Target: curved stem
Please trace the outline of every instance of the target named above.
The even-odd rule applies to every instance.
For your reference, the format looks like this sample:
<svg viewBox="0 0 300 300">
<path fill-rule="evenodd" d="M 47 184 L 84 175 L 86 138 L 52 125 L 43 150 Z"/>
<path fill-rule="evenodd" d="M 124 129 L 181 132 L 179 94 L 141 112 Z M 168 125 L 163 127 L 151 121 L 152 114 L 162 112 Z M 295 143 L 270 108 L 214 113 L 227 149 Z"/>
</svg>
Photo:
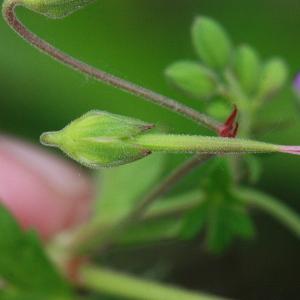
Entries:
<svg viewBox="0 0 300 300">
<path fill-rule="evenodd" d="M 124 298 L 142 300 L 186 300 L 218 300 L 225 299 L 215 296 L 193 292 L 168 285 L 164 285 L 152 281 L 140 279 L 130 275 L 106 269 L 102 267 L 98 268 L 91 266 L 84 266 L 81 271 L 81 280 L 83 287 L 105 295 L 110 295 Z"/>
<path fill-rule="evenodd" d="M 272 216 L 288 228 L 293 232 L 300 238 L 300 216 L 282 202 L 271 196 L 255 190 L 248 188 L 238 188 L 237 193 L 242 196 L 242 197 L 247 203 L 260 209 L 264 211 Z"/>
<path fill-rule="evenodd" d="M 134 210 L 128 215 L 126 219 L 130 220 L 134 220 L 138 219 L 143 216 L 147 209 L 154 201 L 163 196 L 170 190 L 183 178 L 196 168 L 202 165 L 211 158 L 214 156 L 209 154 L 199 155 L 197 154 L 191 158 L 181 164 L 176 168 L 164 179 L 162 181 L 159 185 L 155 186 L 152 191 L 145 196 L 138 204 Z"/>
<path fill-rule="evenodd" d="M 102 227 L 96 226 L 86 227 L 76 235 L 69 249 L 75 249 L 75 252 L 84 253 L 92 249 L 96 248 L 99 254 L 99 247 L 101 251 L 105 251 L 111 247 L 122 232 L 127 229 L 129 225 L 143 218 L 147 212 L 147 210 L 155 201 L 163 196 L 184 177 L 195 169 L 203 164 L 213 156 L 211 155 L 199 155 L 197 154 L 181 164 L 156 186 L 147 194 L 127 216 L 116 224 L 110 224 L 108 232 L 106 227 L 104 231 Z M 99 237 L 101 238 L 94 238 Z"/>
<path fill-rule="evenodd" d="M 15 11 L 16 6 L 23 5 L 16 0 L 12 0 L 5 3 L 3 7 L 3 14 L 6 21 L 13 30 L 14 30 L 29 43 L 44 53 L 47 54 L 53 58 L 77 71 L 81 72 L 97 80 L 122 90 L 143 98 L 153 103 L 157 104 L 182 115 L 218 133 L 221 124 L 217 121 L 204 114 L 200 113 L 197 111 L 174 100 L 137 85 L 93 67 L 57 49 L 30 31 L 20 22 L 16 16 Z"/>
</svg>

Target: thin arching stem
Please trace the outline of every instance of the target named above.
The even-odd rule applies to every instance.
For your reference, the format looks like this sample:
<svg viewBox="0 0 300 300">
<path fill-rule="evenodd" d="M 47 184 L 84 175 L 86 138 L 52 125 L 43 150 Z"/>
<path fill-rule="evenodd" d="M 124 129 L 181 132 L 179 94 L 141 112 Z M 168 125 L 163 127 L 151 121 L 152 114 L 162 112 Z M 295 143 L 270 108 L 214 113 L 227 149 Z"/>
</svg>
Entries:
<svg viewBox="0 0 300 300">
<path fill-rule="evenodd" d="M 17 5 L 22 5 L 16 1 L 10 1 L 3 6 L 3 14 L 5 19 L 12 29 L 14 30 L 29 43 L 37 48 L 44 53 L 47 54 L 53 58 L 77 71 L 79 71 L 97 80 L 122 90 L 143 98 L 151 102 L 164 107 L 194 121 L 199 124 L 203 125 L 214 132 L 218 133 L 222 124 L 206 115 L 199 112 L 174 100 L 145 88 L 144 88 L 91 66 L 57 49 L 30 31 L 20 22 L 16 16 L 15 9 Z"/>
<path fill-rule="evenodd" d="M 84 230 L 75 238 L 70 248 L 75 250 L 75 252 L 84 253 L 92 249 L 97 249 L 97 253 L 104 252 L 108 250 L 125 230 L 132 224 L 139 221 L 144 215 L 152 204 L 157 200 L 163 196 L 169 191 L 181 180 L 196 168 L 199 167 L 209 160 L 214 155 L 200 155 L 198 154 L 185 161 L 169 174 L 142 199 L 138 203 L 137 205 L 129 214 L 110 229 L 108 235 L 103 232 L 99 232 L 93 228 L 91 228 L 91 232 Z M 96 236 L 101 237 L 100 240 L 94 237 Z M 100 249 L 98 248 L 100 243 Z"/>
<path fill-rule="evenodd" d="M 181 180 L 191 172 L 198 167 L 202 165 L 211 158 L 214 156 L 210 154 L 202 155 L 197 154 L 191 158 L 185 161 L 176 168 L 151 191 L 142 199 L 136 207 L 127 217 L 128 220 L 137 220 L 142 217 L 148 208 L 159 198 L 163 196 L 168 192 Z"/>
</svg>

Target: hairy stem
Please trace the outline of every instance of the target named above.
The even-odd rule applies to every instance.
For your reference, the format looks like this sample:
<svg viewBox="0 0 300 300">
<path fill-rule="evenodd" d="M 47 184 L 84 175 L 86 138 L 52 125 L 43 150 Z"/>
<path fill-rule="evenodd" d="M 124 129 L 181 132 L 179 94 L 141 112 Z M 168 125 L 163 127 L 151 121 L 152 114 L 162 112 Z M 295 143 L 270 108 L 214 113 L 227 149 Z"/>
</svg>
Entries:
<svg viewBox="0 0 300 300">
<path fill-rule="evenodd" d="M 142 300 L 186 300 L 219 300 L 224 299 L 219 297 L 201 293 L 192 292 L 168 285 L 164 285 L 151 281 L 134 277 L 130 275 L 106 269 L 102 267 L 98 268 L 91 266 L 84 266 L 81 271 L 81 279 L 83 287 L 105 295 L 110 295 L 124 298 Z"/>
<path fill-rule="evenodd" d="M 122 90 L 143 98 L 151 102 L 166 108 L 194 121 L 199 124 L 203 125 L 218 134 L 221 124 L 217 121 L 204 114 L 197 111 L 174 100 L 145 88 L 144 88 L 91 66 L 57 49 L 30 31 L 20 22 L 16 16 L 15 11 L 16 6 L 23 5 L 16 0 L 11 1 L 7 1 L 3 6 L 3 15 L 6 21 L 13 30 L 14 30 L 29 43 L 44 53 L 75 70 L 83 73 L 97 80 Z"/>
<path fill-rule="evenodd" d="M 257 141 L 243 139 L 200 136 L 194 135 L 183 135 L 161 134 L 143 134 L 131 140 L 131 142 L 153 152 L 184 153 L 220 154 L 229 153 L 261 153 L 284 152 L 285 146 L 276 145 Z M 298 149 L 295 146 L 295 151 Z M 290 147 L 286 148 L 290 150 Z"/>
</svg>

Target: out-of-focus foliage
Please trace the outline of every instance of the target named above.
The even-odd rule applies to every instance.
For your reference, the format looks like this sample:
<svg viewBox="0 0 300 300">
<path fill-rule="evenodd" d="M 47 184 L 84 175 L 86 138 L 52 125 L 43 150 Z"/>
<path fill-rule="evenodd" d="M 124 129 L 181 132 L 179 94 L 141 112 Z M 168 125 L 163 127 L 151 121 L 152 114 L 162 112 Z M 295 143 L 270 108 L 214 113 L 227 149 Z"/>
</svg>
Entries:
<svg viewBox="0 0 300 300">
<path fill-rule="evenodd" d="M 143 200 L 147 193 L 151 192 L 156 184 L 159 184 L 159 180 L 162 178 L 163 170 L 166 164 L 165 159 L 165 155 L 156 154 L 143 160 L 116 168 L 104 170 L 99 178 L 99 198 L 96 204 L 96 212 L 94 218 L 95 222 L 104 228 L 115 224 L 127 215 L 135 206 L 139 202 Z M 131 225 L 120 237 L 117 243 L 121 245 L 143 244 L 162 240 L 179 239 L 183 224 L 183 216 L 192 209 L 198 206 L 202 199 L 201 191 L 189 191 L 182 194 L 166 198 L 159 199 L 146 211 L 144 216 L 137 222 Z"/>
<path fill-rule="evenodd" d="M 0 246 L 0 279 L 4 279 L 4 285 L 9 287 L 7 294 L 1 295 L 1 299 L 9 300 L 26 299 L 45 299 L 49 300 L 53 299 L 71 299 L 70 288 L 51 262 L 47 256 L 40 241 L 34 232 L 23 232 L 8 211 L 2 206 L 0 206 L 0 229 L 1 233 Z"/>
<path fill-rule="evenodd" d="M 140 201 L 158 181 L 161 177 L 164 167 L 164 155 L 156 154 L 142 160 L 116 168 L 107 169 L 102 171 L 99 177 L 99 198 L 96 204 L 96 214 L 94 217 L 104 222 L 109 222 L 119 220 L 131 211 L 138 201 Z"/>
<path fill-rule="evenodd" d="M 167 86 L 163 78 L 163 71 L 165 67 L 182 58 L 191 59 L 194 54 L 190 41 L 188 31 L 191 21 L 195 15 L 203 14 L 211 16 L 226 26 L 236 44 L 247 42 L 260 51 L 262 62 L 267 56 L 280 55 L 286 58 L 293 74 L 300 68 L 300 44 L 296 43 L 299 33 L 299 17 L 300 9 L 298 1 L 291 0 L 283 1 L 260 0 L 246 1 L 235 0 L 228 2 L 195 0 L 187 1 L 175 0 L 155 1 L 142 0 L 124 1 L 103 0 L 60 22 L 50 22 L 30 12 L 19 9 L 19 15 L 29 27 L 39 33 L 60 48 L 95 65 L 166 94 L 171 95 L 202 111 L 204 104 L 193 100 Z M 37 142 L 41 132 L 54 128 L 59 128 L 84 112 L 95 108 L 132 116 L 155 123 L 159 121 L 161 125 L 183 132 L 195 133 L 206 132 L 180 117 L 111 88 L 94 82 L 77 74 L 39 54 L 11 32 L 0 20 L 0 34 L 5 46 L 0 48 L 0 83 L 2 98 L 0 125 L 2 131 L 9 131 L 26 136 Z M 196 256 L 200 257 L 198 264 L 203 258 L 202 254 L 193 255 L 193 263 L 187 265 L 188 275 L 193 277 L 187 284 L 198 287 L 213 273 L 214 280 L 208 279 L 211 289 L 225 289 L 226 280 L 234 283 L 232 289 L 226 292 L 231 296 L 257 298 L 260 292 L 266 291 L 265 297 L 277 297 L 284 289 L 294 293 L 290 285 L 296 277 L 297 256 L 292 249 L 295 245 L 288 235 L 272 222 L 270 226 L 266 217 L 260 219 L 264 226 L 258 230 L 264 237 L 259 240 L 257 249 L 253 244 L 247 255 L 253 252 L 251 257 L 245 257 L 245 250 L 234 258 L 226 256 L 223 261 L 216 260 L 213 268 L 191 268 Z M 281 197 L 287 203 L 299 208 L 298 174 L 300 165 L 299 160 L 278 155 L 263 159 L 257 158 L 253 163 L 249 155 L 245 161 L 249 166 L 252 182 L 260 179 L 256 184 Z M 299 116 L 295 110 L 291 94 L 287 89 L 275 102 L 263 108 L 257 118 L 256 130 L 260 139 L 288 144 L 296 141 L 299 137 Z M 221 120 L 227 117 L 231 108 L 221 100 L 207 105 L 207 111 Z M 207 170 L 194 173 L 175 191 L 183 194 L 188 189 L 201 186 L 199 178 L 205 176 Z M 177 277 L 184 281 L 184 268 L 182 264 Z M 278 280 L 275 265 L 280 272 L 282 286 L 277 287 Z M 256 286 L 249 292 L 248 278 L 252 279 Z M 265 278 L 276 284 L 270 288 L 266 288 Z M 251 266 L 258 266 L 261 261 L 260 275 Z M 293 126 L 289 128 L 283 127 L 287 119 Z M 200 269 L 195 278 L 191 275 L 196 269 Z M 183 256 L 190 256 L 187 249 Z M 179 161 L 173 158 L 171 165 Z M 226 276 L 220 274 L 226 269 Z M 115 177 L 111 176 L 111 186 Z M 273 250 L 265 253 L 265 249 Z M 257 160 L 263 161 L 258 165 Z M 216 273 L 220 276 L 217 280 Z M 239 282 L 241 287 L 237 289 Z"/>
<path fill-rule="evenodd" d="M 183 226 L 183 236 L 187 238 L 194 238 L 202 228 L 206 225 L 206 237 L 208 249 L 216 253 L 220 253 L 229 246 L 235 237 L 252 238 L 254 234 L 254 228 L 251 220 L 247 212 L 247 208 L 244 202 L 233 194 L 234 183 L 232 179 L 233 178 L 228 165 L 228 161 L 222 159 L 215 162 L 213 167 L 203 184 L 205 199 L 199 206 L 187 215 L 184 228 Z"/>
<path fill-rule="evenodd" d="M 257 120 L 255 116 L 260 113 L 260 109 L 270 97 L 278 96 L 288 78 L 288 71 L 285 63 L 280 59 L 270 59 L 263 66 L 257 53 L 249 46 L 234 48 L 225 29 L 218 22 L 206 17 L 199 17 L 194 22 L 192 29 L 192 36 L 195 48 L 201 62 L 207 70 L 207 74 L 212 74 L 218 88 L 215 92 L 215 97 L 211 99 L 212 104 L 205 105 L 207 111 L 216 117 L 224 115 L 228 109 L 228 104 L 235 104 L 239 107 L 240 115 L 240 135 L 245 138 L 256 136 L 252 131 Z M 194 238 L 206 224 L 206 232 L 207 248 L 216 253 L 222 253 L 230 244 L 235 236 L 250 238 L 254 235 L 253 225 L 247 211 L 247 204 L 232 193 L 233 187 L 246 177 L 251 182 L 256 182 L 261 174 L 260 161 L 251 155 L 226 161 L 222 159 L 212 172 L 205 174 L 206 180 L 202 188 L 204 192 L 206 201 L 188 215 L 186 219 L 186 226 L 183 231 L 185 237 Z M 183 64 L 181 61 L 173 64 L 167 69 L 166 75 L 174 86 L 178 86 L 185 92 L 195 96 L 204 95 L 207 90 L 207 77 L 195 72 L 196 63 Z M 197 79 L 205 83 L 204 85 L 198 84 L 191 85 L 185 84 Z"/>
</svg>

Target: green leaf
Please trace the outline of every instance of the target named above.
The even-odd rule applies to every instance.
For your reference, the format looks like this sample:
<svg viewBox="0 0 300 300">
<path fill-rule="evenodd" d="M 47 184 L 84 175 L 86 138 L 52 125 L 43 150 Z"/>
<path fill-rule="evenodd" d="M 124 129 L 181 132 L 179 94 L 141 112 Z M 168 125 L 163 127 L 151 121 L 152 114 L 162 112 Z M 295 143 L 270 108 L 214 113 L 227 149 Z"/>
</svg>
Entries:
<svg viewBox="0 0 300 300">
<path fill-rule="evenodd" d="M 0 205 L 0 230 L 1 234 L 0 245 L 0 277 L 17 291 L 30 295 L 41 294 L 39 295 L 48 295 L 49 299 L 56 299 L 70 296 L 70 289 L 68 285 L 49 260 L 43 249 L 42 245 L 36 235 L 32 232 L 23 232 L 8 211 L 4 207 Z"/>
<path fill-rule="evenodd" d="M 182 227 L 182 220 L 175 217 L 171 217 L 167 218 L 159 219 L 147 221 L 140 224 L 132 225 L 119 239 L 118 243 L 123 244 L 129 245 L 134 244 L 142 244 L 156 242 L 166 240 L 175 239 L 178 237 Z"/>
<path fill-rule="evenodd" d="M 207 192 L 212 193 L 216 190 L 221 191 L 227 192 L 231 187 L 233 184 L 233 177 L 232 170 L 230 167 L 230 163 L 228 158 L 221 157 L 217 157 L 214 162 L 214 164 L 209 175 L 210 176 L 206 178 L 206 182 L 203 183 L 203 187 L 206 188 Z"/>
<path fill-rule="evenodd" d="M 221 253 L 228 248 L 236 236 L 237 237 L 248 239 L 254 237 L 254 227 L 250 218 L 247 213 L 246 208 L 242 204 L 238 203 L 237 199 L 231 198 L 231 195 L 222 195 L 221 193 L 213 198 L 209 198 L 209 210 L 207 218 L 208 225 L 207 232 L 207 246 L 210 251 L 217 254 Z"/>
<path fill-rule="evenodd" d="M 208 250 L 214 253 L 219 254 L 228 248 L 236 237 L 247 239 L 252 238 L 255 232 L 253 224 L 244 205 L 235 199 L 229 198 L 232 196 L 230 195 L 223 196 L 220 192 L 210 196 L 207 200 L 185 218 L 181 232 L 181 237 L 185 239 L 190 239 L 196 237 L 203 228 L 206 227 L 206 241 Z"/>
<path fill-rule="evenodd" d="M 251 94 L 256 90 L 258 86 L 260 73 L 261 69 L 260 59 L 259 59 L 258 55 L 254 49 L 247 45 L 243 45 L 238 48 L 235 56 L 234 67 L 236 75 L 239 81 L 241 86 L 246 93 Z"/>
<path fill-rule="evenodd" d="M 211 102 L 207 108 L 207 114 L 219 120 L 226 120 L 231 113 L 232 111 L 232 107 L 223 101 L 213 99 L 215 100 Z"/>
<path fill-rule="evenodd" d="M 203 194 L 199 189 L 190 191 L 174 195 L 170 197 L 158 200 L 151 206 L 149 208 L 145 215 L 146 218 L 159 218 L 157 217 L 173 214 L 185 213 L 185 212 L 193 209 L 194 208 L 199 206 L 203 201 Z"/>
<path fill-rule="evenodd" d="M 197 236 L 201 230 L 205 227 L 206 231 L 206 242 L 208 250 L 217 254 L 221 253 L 228 248 L 236 237 L 247 239 L 254 237 L 254 227 L 246 209 L 245 203 L 236 196 L 232 191 L 233 186 L 234 186 L 228 160 L 224 158 L 221 158 L 216 161 L 214 168 L 206 182 L 203 183 L 204 191 L 204 198 L 197 208 L 186 215 L 181 233 L 181 237 L 187 239 L 193 238 Z"/>
<path fill-rule="evenodd" d="M 74 299 L 67 296 L 48 295 L 40 293 L 29 293 L 17 291 L 5 291 L 1 294 L 0 292 L 0 299 L 3 300 L 42 300 L 40 299 L 47 300 L 67 300 Z"/>
<path fill-rule="evenodd" d="M 263 68 L 260 80 L 259 92 L 259 96 L 262 98 L 267 98 L 271 97 L 283 88 L 288 78 L 288 72 L 289 74 L 288 68 L 286 64 L 282 59 L 278 58 L 273 58 L 266 63 Z"/>
<path fill-rule="evenodd" d="M 199 56 L 206 65 L 213 68 L 220 69 L 224 69 L 228 65 L 231 55 L 232 47 L 231 42 L 226 32 L 222 26 L 218 23 L 212 19 L 207 17 L 197 17 L 192 27 L 192 37 L 195 48 Z"/>
<path fill-rule="evenodd" d="M 167 68 L 165 74 L 172 84 L 185 93 L 193 97 L 201 100 L 209 98 L 216 94 L 217 90 L 217 79 L 213 72 L 209 70 L 205 67 L 197 63 L 189 61 L 180 61 L 173 64 Z"/>
<path fill-rule="evenodd" d="M 254 184 L 255 183 L 260 179 L 262 172 L 262 166 L 258 158 L 252 155 L 248 155 L 243 157 L 243 162 L 245 163 L 248 177 L 250 183 Z"/>
<path fill-rule="evenodd" d="M 181 237 L 185 239 L 190 239 L 195 238 L 202 229 L 206 222 L 207 215 L 208 209 L 208 205 L 207 200 L 206 202 L 188 214 L 187 215 L 184 220 L 181 232 Z"/>
<path fill-rule="evenodd" d="M 154 154 L 142 160 L 138 161 L 129 165 L 126 165 L 111 169 L 106 169 L 101 172 L 99 177 L 100 189 L 100 193 L 96 208 L 97 212 L 96 217 L 105 223 L 106 222 L 110 223 L 124 217 L 133 207 L 153 186 L 159 179 L 162 174 L 164 167 L 164 155 Z"/>
<path fill-rule="evenodd" d="M 184 216 L 195 208 L 199 206 L 203 200 L 201 192 L 197 190 L 168 198 L 163 198 L 152 205 L 144 216 L 144 218 L 138 224 L 134 224 L 121 236 L 120 243 L 123 244 L 136 244 L 154 242 L 168 239 L 174 239 L 179 237 L 182 230 L 184 220 L 185 220 Z"/>
<path fill-rule="evenodd" d="M 96 0 L 39 0 L 21 0 L 21 2 L 25 7 L 50 18 L 56 19 L 59 18 L 63 18 L 73 13 L 89 4 L 94 2 Z"/>
</svg>

